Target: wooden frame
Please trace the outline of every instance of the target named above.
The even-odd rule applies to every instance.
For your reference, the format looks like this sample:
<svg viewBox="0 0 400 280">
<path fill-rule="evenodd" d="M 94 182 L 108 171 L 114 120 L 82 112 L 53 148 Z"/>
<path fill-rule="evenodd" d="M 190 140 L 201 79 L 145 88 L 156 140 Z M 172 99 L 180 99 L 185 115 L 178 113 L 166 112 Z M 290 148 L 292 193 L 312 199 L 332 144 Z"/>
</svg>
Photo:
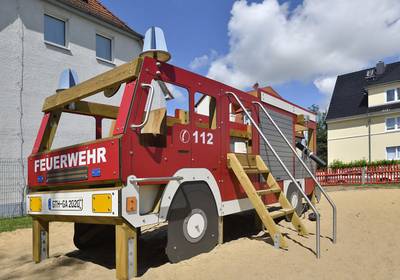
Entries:
<svg viewBox="0 0 400 280">
<path fill-rule="evenodd" d="M 116 119 L 118 116 L 119 107 L 105 104 L 91 102 L 83 101 L 76 101 L 78 102 L 74 102 L 74 108 L 65 107 L 62 111 L 63 112 L 78 114 L 92 116 L 96 116 L 111 119 Z"/>
<path fill-rule="evenodd" d="M 32 240 L 33 242 L 32 247 L 33 259 L 35 263 L 38 263 L 43 260 L 49 257 L 49 222 L 37 218 L 33 218 L 32 225 Z"/>
<path fill-rule="evenodd" d="M 137 276 L 138 272 L 137 250 L 138 240 L 138 229 L 135 228 L 125 223 L 116 226 L 116 248 L 116 278 L 120 280 L 127 280 Z"/>
<path fill-rule="evenodd" d="M 132 61 L 117 67 L 100 75 L 96 76 L 73 87 L 62 91 L 46 98 L 42 110 L 44 112 L 48 112 L 58 108 L 60 108 L 68 104 L 90 96 L 102 91 L 110 87 L 116 86 L 120 84 L 134 80 L 138 77 L 143 61 L 141 58 L 137 58 Z"/>
</svg>

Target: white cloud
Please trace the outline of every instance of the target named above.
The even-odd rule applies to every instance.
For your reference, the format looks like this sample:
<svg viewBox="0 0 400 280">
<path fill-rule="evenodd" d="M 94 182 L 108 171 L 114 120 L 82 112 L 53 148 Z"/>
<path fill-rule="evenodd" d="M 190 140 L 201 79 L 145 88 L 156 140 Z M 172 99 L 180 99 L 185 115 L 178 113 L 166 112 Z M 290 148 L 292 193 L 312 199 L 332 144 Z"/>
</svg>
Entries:
<svg viewBox="0 0 400 280">
<path fill-rule="evenodd" d="M 332 76 L 334 77 L 320 77 L 315 79 L 313 83 L 317 87 L 320 92 L 328 96 L 330 96 L 332 93 L 333 92 L 336 81 L 336 76 Z"/>
<path fill-rule="evenodd" d="M 332 91 L 334 85 L 335 77 L 339 74 L 357 70 L 386 57 L 400 54 L 400 2 L 396 0 L 337 0 L 333 1 L 319 0 L 306 0 L 293 11 L 289 11 L 287 3 L 280 5 L 277 0 L 266 0 L 261 3 L 248 3 L 244 1 L 235 2 L 231 11 L 231 17 L 228 26 L 230 48 L 228 53 L 215 59 L 210 66 L 208 75 L 213 78 L 241 88 L 248 87 L 257 81 L 261 84 L 276 84 L 295 80 L 313 82 L 320 91 L 329 95 Z"/>
<path fill-rule="evenodd" d="M 212 61 L 216 59 L 218 55 L 216 51 L 211 49 L 210 54 L 205 54 L 201 56 L 197 57 L 196 57 L 191 61 L 189 65 L 190 69 L 195 70 L 208 66 L 212 63 Z"/>
</svg>

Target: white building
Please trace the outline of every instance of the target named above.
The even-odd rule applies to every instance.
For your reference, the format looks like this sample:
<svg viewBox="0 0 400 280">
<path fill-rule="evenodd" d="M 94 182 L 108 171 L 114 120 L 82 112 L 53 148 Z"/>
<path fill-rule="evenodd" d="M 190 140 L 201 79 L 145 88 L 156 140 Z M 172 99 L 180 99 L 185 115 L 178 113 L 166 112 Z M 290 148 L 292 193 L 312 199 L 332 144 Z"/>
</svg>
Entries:
<svg viewBox="0 0 400 280">
<path fill-rule="evenodd" d="M 134 31 L 108 10 L 97 0 L 1 0 L 0 10 L 0 159 L 7 159 L 24 160 L 30 154 L 43 114 L 41 110 L 45 97 L 55 93 L 60 73 L 67 68 L 72 68 L 77 72 L 80 82 L 130 60 L 138 56 L 143 46 L 142 36 Z M 94 124 L 90 127 L 84 124 L 78 119 L 69 116 L 61 118 L 60 125 L 60 135 L 56 135 L 55 146 L 70 145 L 76 137 L 94 138 Z"/>
</svg>

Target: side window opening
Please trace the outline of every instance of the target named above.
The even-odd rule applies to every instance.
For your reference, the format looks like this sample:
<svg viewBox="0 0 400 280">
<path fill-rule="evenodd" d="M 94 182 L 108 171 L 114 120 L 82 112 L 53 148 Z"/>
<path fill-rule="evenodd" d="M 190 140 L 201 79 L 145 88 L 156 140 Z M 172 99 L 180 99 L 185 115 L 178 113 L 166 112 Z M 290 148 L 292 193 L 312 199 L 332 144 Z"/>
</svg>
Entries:
<svg viewBox="0 0 400 280">
<path fill-rule="evenodd" d="M 216 98 L 199 92 L 196 92 L 194 96 L 195 102 L 195 108 L 194 106 L 195 114 L 195 126 L 201 128 L 216 129 L 217 125 L 216 114 Z"/>
<path fill-rule="evenodd" d="M 252 127 L 251 122 L 243 110 L 239 105 L 234 103 L 230 103 L 229 106 L 230 136 L 230 150 L 235 153 L 252 153 Z M 249 113 L 251 114 L 251 112 L 248 108 Z"/>
<path fill-rule="evenodd" d="M 152 104 L 151 105 L 148 120 L 146 124 L 141 130 L 140 139 L 140 143 L 145 146 L 166 147 L 166 139 L 168 127 L 172 127 L 176 125 L 189 125 L 189 93 L 187 89 L 176 85 L 159 80 L 152 80 L 151 83 L 154 89 Z"/>
</svg>

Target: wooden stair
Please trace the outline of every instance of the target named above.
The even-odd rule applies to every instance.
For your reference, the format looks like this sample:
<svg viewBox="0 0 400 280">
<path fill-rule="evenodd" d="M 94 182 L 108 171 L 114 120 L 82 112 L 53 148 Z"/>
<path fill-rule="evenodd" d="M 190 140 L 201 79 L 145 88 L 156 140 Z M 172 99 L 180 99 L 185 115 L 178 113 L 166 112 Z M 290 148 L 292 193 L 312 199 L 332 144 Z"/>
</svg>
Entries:
<svg viewBox="0 0 400 280">
<path fill-rule="evenodd" d="M 274 219 L 285 216 L 289 217 L 293 225 L 300 235 L 307 235 L 308 231 L 293 208 L 266 165 L 260 155 L 243 154 L 227 153 L 228 167 L 233 171 L 246 193 L 256 212 L 275 244 L 278 244 L 281 248 L 286 249 L 287 245 L 286 241 L 275 223 Z M 274 194 L 279 202 L 281 209 L 270 212 L 261 198 L 262 195 Z M 248 175 L 249 174 L 261 174 L 264 178 L 268 189 L 256 190 Z"/>
</svg>

